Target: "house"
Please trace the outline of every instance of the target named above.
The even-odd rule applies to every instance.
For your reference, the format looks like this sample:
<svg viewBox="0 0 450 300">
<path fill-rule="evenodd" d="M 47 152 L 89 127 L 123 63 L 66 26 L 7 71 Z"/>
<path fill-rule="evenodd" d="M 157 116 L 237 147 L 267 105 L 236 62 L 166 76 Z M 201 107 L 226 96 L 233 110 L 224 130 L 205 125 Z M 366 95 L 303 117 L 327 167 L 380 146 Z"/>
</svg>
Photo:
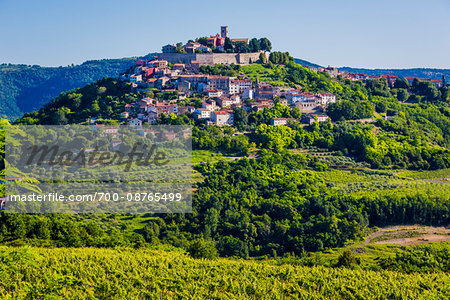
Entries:
<svg viewBox="0 0 450 300">
<path fill-rule="evenodd" d="M 250 99 L 254 99 L 254 90 L 252 89 L 246 89 L 242 94 L 242 98 L 243 100 Z"/>
<path fill-rule="evenodd" d="M 193 113 L 194 119 L 198 120 L 203 119 L 209 119 L 211 116 L 211 111 L 203 108 L 197 108 Z"/>
<path fill-rule="evenodd" d="M 331 77 L 337 77 L 339 70 L 336 68 L 328 66 L 328 67 L 324 69 L 325 72 L 329 74 L 330 74 Z"/>
<path fill-rule="evenodd" d="M 207 93 L 208 97 L 213 98 L 219 97 L 223 96 L 223 91 L 221 90 L 208 90 Z"/>
<path fill-rule="evenodd" d="M 181 115 L 186 114 L 188 111 L 188 106 L 179 106 L 178 109 L 178 114 Z"/>
<path fill-rule="evenodd" d="M 134 74 L 130 76 L 130 79 L 129 77 L 130 82 L 137 83 L 142 81 L 142 75 L 140 74 L 138 75 Z"/>
<path fill-rule="evenodd" d="M 97 131 L 100 130 L 102 134 L 100 135 L 103 136 L 110 135 L 114 136 L 118 135 L 118 127 L 116 126 L 106 126 L 103 124 L 95 124 L 92 128 L 93 131 Z"/>
<path fill-rule="evenodd" d="M 184 64 L 178 63 L 180 64 L 173 64 L 173 65 L 172 69 L 174 70 L 178 70 L 182 71 L 186 68 L 185 64 Z"/>
<path fill-rule="evenodd" d="M 130 114 L 126 111 L 125 111 L 121 113 L 120 116 L 122 118 L 128 119 L 129 115 Z"/>
<path fill-rule="evenodd" d="M 156 84 L 158 87 L 162 87 L 166 85 L 170 80 L 170 78 L 165 76 L 164 77 L 158 78 L 156 82 Z"/>
<path fill-rule="evenodd" d="M 312 93 L 306 92 L 302 93 L 286 93 L 285 96 L 287 100 L 288 100 L 290 104 L 294 104 L 298 102 L 309 101 L 311 101 L 316 100 L 316 96 Z"/>
<path fill-rule="evenodd" d="M 128 126 L 136 127 L 140 127 L 142 126 L 142 122 L 141 120 L 137 118 L 133 118 L 133 119 L 128 120 Z"/>
<path fill-rule="evenodd" d="M 189 113 L 193 113 L 195 111 L 195 107 L 191 106 L 187 106 L 187 110 Z"/>
<path fill-rule="evenodd" d="M 187 43 L 184 48 L 187 53 L 196 53 L 196 51 L 199 51 L 207 53 L 212 52 L 212 51 L 210 48 L 203 45 L 199 43 L 195 43 L 192 42 L 188 43 Z"/>
<path fill-rule="evenodd" d="M 395 75 L 381 75 L 382 78 L 385 78 L 388 84 L 388 86 L 392 88 L 393 87 L 395 82 L 398 77 Z"/>
<path fill-rule="evenodd" d="M 287 99 L 283 98 L 282 97 L 279 101 L 280 104 L 284 106 L 288 106 L 289 104 Z"/>
<path fill-rule="evenodd" d="M 226 45 L 225 44 L 225 38 L 220 36 L 218 33 L 217 35 L 213 36 L 209 36 L 211 37 L 207 39 L 207 44 L 211 43 L 215 48 Z"/>
<path fill-rule="evenodd" d="M 156 111 L 159 112 L 166 112 L 169 114 L 171 113 L 178 114 L 178 105 L 176 104 L 172 104 L 165 102 L 158 102 L 156 105 Z"/>
<path fill-rule="evenodd" d="M 168 62 L 164 60 L 153 60 L 155 61 L 151 61 L 150 64 L 152 64 L 154 68 L 167 68 L 168 64 Z"/>
<path fill-rule="evenodd" d="M 149 78 L 151 79 L 147 79 L 146 86 L 149 88 L 155 88 L 157 83 L 157 78 Z"/>
<path fill-rule="evenodd" d="M 234 95 L 240 93 L 240 91 L 239 84 L 236 82 L 232 80 L 231 82 L 230 80 L 229 87 L 228 91 L 229 95 Z"/>
<path fill-rule="evenodd" d="M 314 98 L 314 100 L 299 101 L 295 103 L 295 107 L 299 108 L 300 112 L 305 113 L 311 113 L 315 111 L 319 108 L 319 104 L 318 99 Z"/>
<path fill-rule="evenodd" d="M 185 81 L 190 82 L 192 90 L 193 89 L 195 89 L 199 91 L 203 90 L 203 86 L 207 84 L 208 78 L 208 76 L 206 75 L 179 75 L 178 78 L 178 82 L 183 81 Z"/>
<path fill-rule="evenodd" d="M 207 79 L 208 89 L 211 90 L 219 89 L 221 90 L 228 91 L 229 89 L 230 78 L 226 76 L 216 75 L 211 75 L 207 77 Z"/>
<path fill-rule="evenodd" d="M 130 104 L 126 104 L 125 107 L 125 112 L 129 112 L 128 113 L 132 112 L 134 107 L 134 103 Z"/>
<path fill-rule="evenodd" d="M 249 78 L 248 80 L 232 80 L 232 83 L 237 84 L 239 89 L 239 93 L 243 93 L 246 89 L 252 89 L 252 82 Z"/>
<path fill-rule="evenodd" d="M 162 47 L 162 52 L 165 53 L 176 53 L 176 48 L 177 48 L 176 46 L 172 44 L 169 44 Z"/>
<path fill-rule="evenodd" d="M 233 125 L 234 121 L 234 114 L 227 111 L 213 111 L 215 112 L 211 112 L 211 120 L 212 124 L 219 126 L 229 125 Z"/>
<path fill-rule="evenodd" d="M 208 100 L 206 101 L 202 101 L 202 109 L 205 109 L 209 111 L 213 111 L 217 109 L 216 101 L 212 100 Z"/>
<path fill-rule="evenodd" d="M 270 120 L 270 124 L 274 126 L 286 125 L 288 122 L 289 121 L 296 121 L 296 119 L 294 118 L 273 118 Z"/>
<path fill-rule="evenodd" d="M 275 93 L 271 91 L 260 91 L 258 94 L 258 95 L 257 99 L 260 100 L 273 100 L 275 97 Z"/>
<path fill-rule="evenodd" d="M 147 114 L 146 119 L 145 121 L 150 124 L 157 124 L 158 116 L 158 115 L 156 111 L 149 111 Z"/>
<path fill-rule="evenodd" d="M 231 107 L 231 105 L 235 103 L 234 102 L 232 99 L 225 97 L 220 97 L 216 98 L 217 103 L 220 107 L 224 108 L 225 107 Z"/>
<path fill-rule="evenodd" d="M 190 68 L 191 71 L 196 73 L 199 72 L 200 68 L 200 62 L 198 61 L 191 61 Z"/>
<path fill-rule="evenodd" d="M 152 77 L 153 75 L 154 77 L 155 72 L 155 68 L 146 68 L 144 71 L 144 77 L 147 78 L 147 79 Z"/>
<path fill-rule="evenodd" d="M 325 106 L 331 103 L 335 103 L 336 101 L 336 96 L 334 94 L 330 93 L 320 93 L 316 95 L 319 99 L 320 104 L 324 105 Z"/>
<path fill-rule="evenodd" d="M 317 73 L 318 72 L 318 68 L 316 67 L 311 66 L 307 65 L 303 65 L 303 67 L 307 68 L 312 71 Z"/>
<path fill-rule="evenodd" d="M 190 93 L 191 85 L 191 83 L 183 80 L 184 81 L 178 81 L 177 91 L 188 94 Z"/>
<path fill-rule="evenodd" d="M 247 106 L 249 107 L 245 107 L 243 108 L 247 111 L 255 111 L 255 112 L 259 111 L 264 110 L 265 106 L 260 103 L 251 103 Z"/>
<path fill-rule="evenodd" d="M 233 104 L 235 104 L 236 105 L 241 103 L 241 99 L 239 95 L 234 95 L 230 96 L 231 101 L 232 99 Z"/>
<path fill-rule="evenodd" d="M 307 116 L 306 117 L 304 120 L 306 123 L 311 125 L 312 124 L 316 121 L 316 117 L 318 122 L 324 122 L 328 120 L 330 118 L 327 115 L 323 114 L 317 114 L 313 115 L 311 114 Z"/>
<path fill-rule="evenodd" d="M 439 89 L 439 88 L 443 87 L 443 81 L 441 80 L 431 80 L 431 84 L 432 82 L 435 86 L 435 87 Z"/>
</svg>

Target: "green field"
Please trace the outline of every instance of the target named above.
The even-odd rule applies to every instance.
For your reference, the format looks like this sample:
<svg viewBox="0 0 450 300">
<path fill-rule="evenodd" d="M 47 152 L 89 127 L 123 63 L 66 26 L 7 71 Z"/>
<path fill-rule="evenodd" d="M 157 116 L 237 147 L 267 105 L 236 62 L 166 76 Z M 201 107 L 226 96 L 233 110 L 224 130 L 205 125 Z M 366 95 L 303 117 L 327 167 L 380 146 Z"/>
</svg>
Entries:
<svg viewBox="0 0 450 300">
<path fill-rule="evenodd" d="M 3 299 L 34 299 L 38 298 L 53 299 L 65 298 L 86 299 L 387 299 L 434 299 L 450 297 L 450 277 L 447 273 L 433 274 L 405 274 L 388 271 L 380 272 L 339 268 L 292 266 L 293 265 L 277 265 L 272 261 L 255 262 L 251 261 L 219 259 L 214 261 L 208 260 L 195 260 L 180 252 L 141 249 L 137 250 L 128 248 L 106 249 L 84 248 L 63 248 L 57 249 L 1 247 L 0 281 L 1 287 L 0 294 Z"/>
</svg>

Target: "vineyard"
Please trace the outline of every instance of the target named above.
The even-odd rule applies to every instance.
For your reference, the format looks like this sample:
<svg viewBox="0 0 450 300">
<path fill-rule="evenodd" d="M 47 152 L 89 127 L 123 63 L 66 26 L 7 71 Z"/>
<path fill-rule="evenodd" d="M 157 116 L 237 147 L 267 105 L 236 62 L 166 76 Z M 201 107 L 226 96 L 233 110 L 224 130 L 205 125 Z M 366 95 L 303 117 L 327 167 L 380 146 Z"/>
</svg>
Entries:
<svg viewBox="0 0 450 300">
<path fill-rule="evenodd" d="M 339 298 L 354 299 L 434 299 L 450 297 L 450 277 L 447 273 L 415 274 L 405 274 L 389 271 L 379 272 L 341 268 L 309 267 L 286 265 L 277 265 L 270 261 L 259 262 L 239 260 L 195 260 L 180 252 L 171 252 L 142 249 L 119 248 L 115 249 L 73 248 L 46 249 L 40 248 L 23 248 L 1 247 L 0 294 L 3 299 L 69 298 L 134 299 L 283 299 L 335 299 Z"/>
<path fill-rule="evenodd" d="M 450 177 L 450 170 L 448 169 L 433 171 L 420 172 L 416 171 L 401 171 L 396 173 L 392 171 L 375 171 L 366 169 L 361 171 L 355 171 L 333 170 L 318 173 L 328 184 L 335 194 L 346 194 L 365 195 L 375 192 L 382 195 L 393 194 L 400 192 L 406 194 L 411 194 L 424 193 L 430 196 L 437 196 L 448 201 L 450 193 L 450 181 L 446 179 Z"/>
</svg>

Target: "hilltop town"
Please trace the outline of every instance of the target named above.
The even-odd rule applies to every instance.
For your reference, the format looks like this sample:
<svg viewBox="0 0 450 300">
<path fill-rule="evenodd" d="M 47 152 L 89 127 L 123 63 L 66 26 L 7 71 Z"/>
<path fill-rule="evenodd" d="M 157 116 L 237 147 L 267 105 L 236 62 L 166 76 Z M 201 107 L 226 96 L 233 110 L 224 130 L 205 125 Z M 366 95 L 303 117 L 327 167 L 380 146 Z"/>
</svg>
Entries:
<svg viewBox="0 0 450 300">
<path fill-rule="evenodd" d="M 229 37 L 228 26 L 221 26 L 221 33 L 189 41 L 185 44 L 169 44 L 162 47 L 162 53 L 148 60 L 138 60 L 133 68 L 121 75 L 121 79 L 130 82 L 137 91 L 153 90 L 170 96 L 163 100 L 146 97 L 136 102 L 126 104 L 121 116 L 129 125 L 140 126 L 144 123 L 157 124 L 161 116 L 189 114 L 197 121 L 210 125 L 224 126 L 234 124 L 234 112 L 236 108 L 241 108 L 248 112 L 264 110 L 280 105 L 295 109 L 302 115 L 298 118 L 272 118 L 271 125 L 284 125 L 290 122 L 300 122 L 309 124 L 328 120 L 327 106 L 340 100 L 333 93 L 314 93 L 303 91 L 301 86 L 278 86 L 256 79 L 251 79 L 243 73 L 236 76 L 213 75 L 202 72 L 204 67 L 221 65 L 231 67 L 240 65 L 261 64 L 271 63 L 280 56 L 279 52 L 271 52 L 271 42 L 266 38 L 257 39 L 239 38 L 233 39 Z M 445 77 L 441 80 L 421 79 L 412 77 L 400 78 L 394 75 L 372 76 L 341 71 L 334 67 L 316 67 L 304 65 L 304 67 L 316 73 L 324 73 L 333 78 L 364 82 L 368 80 L 385 79 L 389 88 L 393 88 L 396 82 L 405 81 L 411 86 L 415 80 L 432 82 L 437 89 L 445 85 Z M 183 105 L 179 102 L 190 98 L 201 99 L 198 105 Z"/>
<path fill-rule="evenodd" d="M 129 80 L 137 90 L 155 89 L 164 93 L 176 93 L 177 98 L 170 101 L 161 101 L 151 98 L 144 98 L 137 102 L 125 105 L 122 118 L 126 119 L 129 125 L 139 126 L 143 123 L 156 124 L 162 113 L 167 115 L 173 114 L 178 115 L 187 113 L 192 114 L 195 120 L 204 122 L 208 125 L 234 125 L 234 109 L 239 107 L 248 112 L 272 108 L 277 104 L 299 109 L 300 113 L 304 114 L 302 122 L 327 121 L 326 106 L 337 101 L 335 95 L 330 93 L 318 93 L 302 92 L 301 87 L 293 88 L 282 86 L 275 86 L 257 79 L 253 81 L 242 73 L 236 77 L 202 74 L 201 67 L 210 64 L 203 61 L 222 61 L 222 65 L 245 64 L 252 63 L 251 59 L 241 63 L 234 57 L 244 54 L 255 58 L 253 63 L 266 63 L 270 54 L 266 50 L 270 50 L 271 46 L 267 39 L 254 40 L 244 39 L 230 39 L 233 49 L 227 49 L 228 27 L 222 26 L 220 35 L 216 35 L 201 39 L 208 47 L 198 42 L 189 42 L 183 46 L 167 45 L 162 47 L 163 53 L 150 60 L 139 60 L 133 68 L 120 77 L 124 80 Z M 177 100 L 183 100 L 188 97 L 202 98 L 201 106 L 180 106 Z M 275 118 L 270 122 L 274 125 L 285 125 L 289 121 L 301 121 L 290 118 Z M 210 59 L 201 61 L 191 59 L 188 64 L 175 61 L 188 61 L 193 55 L 208 55 Z M 257 49 L 257 52 L 241 53 L 239 49 Z M 253 45 L 252 47 L 242 47 L 242 43 L 248 46 Z"/>
</svg>

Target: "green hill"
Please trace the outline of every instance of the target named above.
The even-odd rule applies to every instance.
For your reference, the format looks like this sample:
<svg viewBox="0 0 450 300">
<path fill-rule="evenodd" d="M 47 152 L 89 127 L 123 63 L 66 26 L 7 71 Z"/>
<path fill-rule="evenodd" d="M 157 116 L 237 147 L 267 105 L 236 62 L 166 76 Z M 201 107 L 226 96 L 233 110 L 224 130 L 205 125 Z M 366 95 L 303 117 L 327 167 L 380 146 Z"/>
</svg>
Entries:
<svg viewBox="0 0 450 300">
<path fill-rule="evenodd" d="M 54 97 L 58 96 L 62 92 L 81 87 L 93 81 L 106 77 L 116 77 L 122 72 L 129 68 L 134 62 L 136 58 L 124 58 L 122 59 L 109 59 L 88 61 L 80 65 L 61 67 L 46 67 L 21 65 L 5 64 L 0 65 L 0 115 L 5 116 L 12 121 L 27 112 L 37 110 L 47 103 Z"/>
</svg>

